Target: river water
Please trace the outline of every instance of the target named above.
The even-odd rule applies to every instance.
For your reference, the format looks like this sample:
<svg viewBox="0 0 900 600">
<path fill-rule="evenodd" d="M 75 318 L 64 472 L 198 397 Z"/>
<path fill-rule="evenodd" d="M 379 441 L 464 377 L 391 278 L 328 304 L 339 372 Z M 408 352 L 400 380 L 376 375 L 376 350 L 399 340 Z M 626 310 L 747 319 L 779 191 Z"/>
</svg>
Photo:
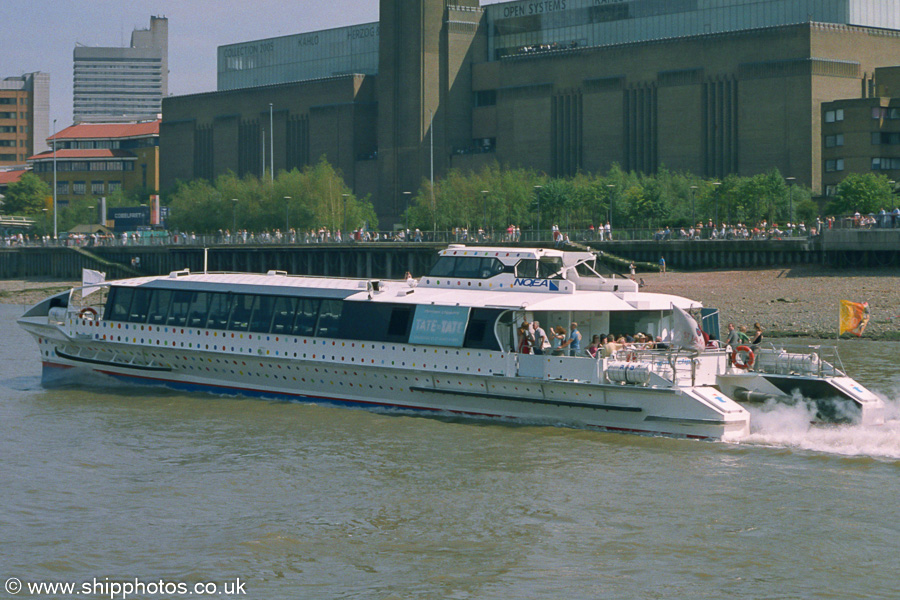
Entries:
<svg viewBox="0 0 900 600">
<path fill-rule="evenodd" d="M 713 443 L 481 421 L 443 420 L 311 405 L 118 387 L 44 390 L 40 385 L 37 345 L 13 323 L 23 307 L 0 305 L 0 417 L 4 434 L 0 440 L 0 580 L 93 584 L 91 597 L 177 597 L 182 594 L 122 594 L 114 582 L 210 584 L 220 591 L 240 577 L 247 598 L 373 599 L 688 598 L 762 599 L 801 598 L 898 598 L 900 583 L 900 377 L 895 363 L 900 343 L 842 340 L 839 349 L 849 372 L 889 402 L 889 420 L 885 426 L 809 428 L 807 416 L 787 410 L 759 416 L 751 438 L 738 444 Z M 26 587 L 15 597 L 38 597 Z"/>
</svg>

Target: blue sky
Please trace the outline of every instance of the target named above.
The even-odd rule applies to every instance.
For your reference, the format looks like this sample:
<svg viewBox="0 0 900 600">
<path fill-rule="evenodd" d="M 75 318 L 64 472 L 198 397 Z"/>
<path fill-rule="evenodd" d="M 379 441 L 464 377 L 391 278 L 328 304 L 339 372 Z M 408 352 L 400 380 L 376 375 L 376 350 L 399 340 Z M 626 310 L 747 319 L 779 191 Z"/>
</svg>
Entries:
<svg viewBox="0 0 900 600">
<path fill-rule="evenodd" d="M 148 28 L 151 14 L 169 18 L 169 94 L 177 95 L 216 90 L 216 49 L 219 45 L 374 21 L 378 20 L 378 0 L 38 0 L 0 0 L 0 18 L 4 22 L 0 39 L 0 79 L 36 71 L 50 72 L 51 76 L 51 119 L 58 119 L 58 129 L 72 123 L 72 55 L 76 43 L 92 46 L 124 46 L 129 44 L 132 29 Z"/>
</svg>

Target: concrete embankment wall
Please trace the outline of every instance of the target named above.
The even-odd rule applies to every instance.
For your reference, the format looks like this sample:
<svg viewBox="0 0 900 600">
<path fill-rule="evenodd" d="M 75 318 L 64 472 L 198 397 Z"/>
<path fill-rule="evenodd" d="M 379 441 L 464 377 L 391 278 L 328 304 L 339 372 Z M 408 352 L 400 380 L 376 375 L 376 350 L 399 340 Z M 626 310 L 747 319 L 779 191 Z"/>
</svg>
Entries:
<svg viewBox="0 0 900 600">
<path fill-rule="evenodd" d="M 819 264 L 840 267 L 872 267 L 900 265 L 900 230 L 878 231 L 829 231 L 821 238 L 747 241 L 716 240 L 618 241 L 588 244 L 593 250 L 605 252 L 627 260 L 656 264 L 662 256 L 669 268 L 682 270 L 733 269 L 760 267 L 785 267 L 809 264 Z M 215 246 L 209 247 L 207 270 L 213 271 L 264 272 L 271 270 L 282 270 L 292 274 L 379 278 L 402 278 L 407 271 L 418 277 L 428 272 L 444 244 L 420 243 L 357 243 L 353 244 L 249 245 Z M 162 246 L 27 248 L 0 249 L 0 279 L 39 277 L 80 279 L 82 268 L 106 271 L 108 280 L 137 275 L 157 275 L 188 268 L 195 273 L 204 269 L 204 254 L 202 246 Z M 139 269 L 129 267 L 133 258 L 139 259 Z"/>
</svg>

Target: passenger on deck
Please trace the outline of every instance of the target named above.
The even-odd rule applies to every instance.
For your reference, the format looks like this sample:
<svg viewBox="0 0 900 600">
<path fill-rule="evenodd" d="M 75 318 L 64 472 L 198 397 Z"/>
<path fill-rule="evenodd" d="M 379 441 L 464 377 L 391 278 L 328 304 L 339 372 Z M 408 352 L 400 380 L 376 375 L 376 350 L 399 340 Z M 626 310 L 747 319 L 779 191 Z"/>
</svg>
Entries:
<svg viewBox="0 0 900 600">
<path fill-rule="evenodd" d="M 566 337 L 566 329 L 562 326 L 557 326 L 550 329 L 551 354 L 555 356 L 559 356 L 564 354 L 564 349 Z"/>
<path fill-rule="evenodd" d="M 725 343 L 733 349 L 740 345 L 740 340 L 738 331 L 735 328 L 734 323 L 728 323 L 727 330 L 728 328 L 728 334 Z"/>
<path fill-rule="evenodd" d="M 762 343 L 763 339 L 763 332 L 762 327 L 758 322 L 754 324 L 755 330 L 754 338 L 750 341 L 752 346 L 756 346 Z"/>
<path fill-rule="evenodd" d="M 532 349 L 532 343 L 533 337 L 530 331 L 530 324 L 524 320 L 518 330 L 518 352 L 524 354 L 530 354 Z"/>
<path fill-rule="evenodd" d="M 544 330 L 540 326 L 540 322 L 536 320 L 533 323 L 533 334 L 534 338 L 533 345 L 533 352 L 537 355 L 543 355 L 545 349 L 550 349 L 550 342 L 548 337 Z"/>
<path fill-rule="evenodd" d="M 567 340 L 563 346 L 568 349 L 569 356 L 577 356 L 580 350 L 582 337 L 581 333 L 578 331 L 576 322 L 571 322 L 571 329 Z"/>
<path fill-rule="evenodd" d="M 587 355 L 592 358 L 598 358 L 598 353 L 601 353 L 600 346 L 600 335 L 594 335 L 589 345 L 586 350 Z"/>
</svg>

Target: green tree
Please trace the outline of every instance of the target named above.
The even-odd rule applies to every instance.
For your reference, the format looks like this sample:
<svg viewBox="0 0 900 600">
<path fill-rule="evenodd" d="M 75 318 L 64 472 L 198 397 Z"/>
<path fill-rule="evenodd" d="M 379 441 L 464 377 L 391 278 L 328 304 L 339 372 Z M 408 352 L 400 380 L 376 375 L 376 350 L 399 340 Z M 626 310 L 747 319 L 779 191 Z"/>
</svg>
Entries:
<svg viewBox="0 0 900 600">
<path fill-rule="evenodd" d="M 830 214 L 843 215 L 859 212 L 864 214 L 877 212 L 882 209 L 889 209 L 892 202 L 892 186 L 887 176 L 873 173 L 857 174 L 849 174 L 838 186 L 836 196 L 828 205 L 827 210 Z"/>
<path fill-rule="evenodd" d="M 8 187 L 3 204 L 3 213 L 13 215 L 33 215 L 40 214 L 45 206 L 46 199 L 53 196 L 49 185 L 32 173 L 25 173 L 19 180 Z"/>
</svg>

